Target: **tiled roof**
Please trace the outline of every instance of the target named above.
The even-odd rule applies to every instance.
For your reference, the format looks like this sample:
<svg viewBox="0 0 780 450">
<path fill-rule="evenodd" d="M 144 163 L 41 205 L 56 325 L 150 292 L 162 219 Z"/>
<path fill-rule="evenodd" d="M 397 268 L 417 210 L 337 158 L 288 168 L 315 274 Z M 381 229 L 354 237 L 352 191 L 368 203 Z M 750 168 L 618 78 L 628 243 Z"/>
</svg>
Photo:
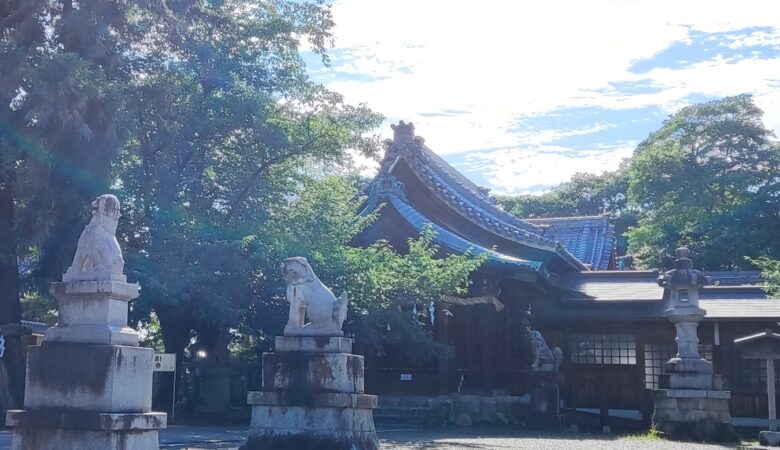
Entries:
<svg viewBox="0 0 780 450">
<path fill-rule="evenodd" d="M 428 220 L 411 206 L 396 195 L 390 194 L 387 197 L 392 205 L 407 222 L 410 225 L 420 233 L 427 226 L 431 226 L 436 233 L 435 240 L 437 244 L 441 245 L 450 250 L 460 253 L 470 252 L 475 255 L 487 254 L 487 259 L 486 264 L 499 267 L 522 268 L 537 270 L 541 267 L 542 263 L 537 261 L 531 261 L 513 257 L 499 253 L 493 250 L 482 247 L 467 241 L 460 237 L 433 223 Z"/>
<path fill-rule="evenodd" d="M 415 175 L 430 191 L 433 195 L 473 223 L 499 236 L 530 247 L 536 248 L 554 253 L 573 267 L 580 270 L 589 270 L 590 266 L 579 259 L 564 246 L 543 234 L 545 229 L 510 214 L 500 208 L 484 189 L 478 187 L 466 178 L 426 146 L 423 139 L 414 135 L 413 125 L 402 123 L 393 126 L 396 135 L 392 141 L 387 141 L 387 150 L 381 163 L 377 178 L 392 176 L 396 164 L 402 159 Z M 369 197 L 369 205 L 374 200 Z"/>
<path fill-rule="evenodd" d="M 568 319 L 574 320 L 581 319 L 635 319 L 664 318 L 663 311 L 667 307 L 663 298 L 664 290 L 655 283 L 659 272 L 651 271 L 608 271 L 604 272 L 587 272 L 564 274 L 560 277 L 559 285 L 566 290 L 559 304 L 543 309 L 541 314 L 549 318 Z M 743 285 L 735 286 L 712 285 L 701 287 L 699 305 L 706 311 L 705 320 L 749 319 L 774 321 L 780 319 L 780 299 L 769 299 L 760 285 Z M 730 278 L 727 273 L 714 272 L 713 280 Z M 744 271 L 741 276 L 750 278 L 750 273 Z"/>
<path fill-rule="evenodd" d="M 549 239 L 560 242 L 575 256 L 581 261 L 589 265 L 595 270 L 608 270 L 612 258 L 614 243 L 614 230 L 607 216 L 591 216 L 525 219 L 530 223 L 542 227 L 544 236 Z"/>
<path fill-rule="evenodd" d="M 559 286 L 567 290 L 563 300 L 574 301 L 611 302 L 660 301 L 663 297 L 664 289 L 655 282 L 658 276 L 658 271 L 592 271 L 566 274 L 560 277 Z"/>
<path fill-rule="evenodd" d="M 38 334 L 42 334 L 49 328 L 47 324 L 42 322 L 33 321 L 27 320 L 21 320 L 21 324 L 30 327 L 33 333 Z"/>
</svg>

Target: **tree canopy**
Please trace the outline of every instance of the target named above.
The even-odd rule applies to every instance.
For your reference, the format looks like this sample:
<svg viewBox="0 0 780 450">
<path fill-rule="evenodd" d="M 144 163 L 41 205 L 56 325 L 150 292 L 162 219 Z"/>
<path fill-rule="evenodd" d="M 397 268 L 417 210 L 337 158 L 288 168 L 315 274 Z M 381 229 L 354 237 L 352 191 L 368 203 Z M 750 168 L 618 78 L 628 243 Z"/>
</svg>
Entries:
<svg viewBox="0 0 780 450">
<path fill-rule="evenodd" d="M 537 196 L 520 196 L 499 199 L 508 211 L 521 217 L 544 217 L 609 214 L 615 226 L 618 254 L 628 253 L 640 268 L 668 267 L 678 246 L 688 246 L 695 255 L 697 266 L 709 270 L 747 269 L 756 267 L 752 261 L 763 256 L 776 259 L 780 257 L 780 146 L 762 122 L 763 113 L 747 94 L 686 107 L 669 117 L 661 128 L 639 144 L 631 159 L 624 162 L 618 170 L 600 175 L 579 174 L 557 188 Z"/>
<path fill-rule="evenodd" d="M 629 200 L 639 208 L 639 224 L 628 232 L 629 250 L 643 266 L 659 266 L 672 257 L 675 248 L 684 245 L 691 249 L 699 266 L 710 270 L 747 268 L 751 265 L 745 258 L 763 256 L 780 257 L 780 228 L 778 222 L 780 211 L 780 147 L 762 123 L 763 112 L 754 104 L 750 96 L 744 95 L 687 107 L 670 117 L 659 131 L 652 134 L 638 146 L 629 169 Z"/>
</svg>

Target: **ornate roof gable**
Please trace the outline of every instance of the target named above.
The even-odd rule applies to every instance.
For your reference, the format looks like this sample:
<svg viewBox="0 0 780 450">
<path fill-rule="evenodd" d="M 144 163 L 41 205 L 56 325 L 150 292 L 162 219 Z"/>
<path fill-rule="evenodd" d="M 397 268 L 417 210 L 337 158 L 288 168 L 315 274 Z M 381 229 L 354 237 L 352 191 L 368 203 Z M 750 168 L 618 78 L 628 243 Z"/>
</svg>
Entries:
<svg viewBox="0 0 780 450">
<path fill-rule="evenodd" d="M 426 146 L 423 138 L 415 135 L 414 124 L 402 122 L 392 126 L 395 138 L 385 141 L 386 151 L 377 176 L 368 189 L 369 197 L 365 212 L 373 210 L 380 198 L 394 196 L 407 203 L 403 185 L 394 175 L 394 171 L 400 161 L 411 170 L 417 180 L 425 186 L 433 196 L 471 222 L 495 235 L 526 246 L 554 253 L 571 266 L 579 270 L 606 269 L 610 261 L 612 245 L 609 223 L 597 242 L 578 243 L 571 240 L 577 230 L 571 230 L 571 226 L 551 228 L 547 223 L 535 223 L 521 219 L 506 212 L 497 205 L 488 190 L 475 185 Z M 565 245 L 571 241 L 576 244 L 577 252 L 573 252 Z M 599 236 L 599 232 L 590 233 L 591 228 L 587 227 L 588 235 Z"/>
</svg>

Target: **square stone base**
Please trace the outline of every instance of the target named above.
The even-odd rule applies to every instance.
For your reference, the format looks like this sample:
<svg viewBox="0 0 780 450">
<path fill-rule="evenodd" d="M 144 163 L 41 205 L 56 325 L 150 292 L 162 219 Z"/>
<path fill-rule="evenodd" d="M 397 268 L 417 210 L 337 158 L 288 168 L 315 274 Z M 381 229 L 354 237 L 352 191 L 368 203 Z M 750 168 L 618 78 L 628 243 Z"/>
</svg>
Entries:
<svg viewBox="0 0 780 450">
<path fill-rule="evenodd" d="M 665 436 L 672 439 L 702 442 L 739 442 L 731 420 L 729 406 L 730 392 L 724 391 L 684 389 L 664 389 L 654 391 L 655 410 L 653 416 L 653 426 Z"/>
<path fill-rule="evenodd" d="M 761 445 L 768 446 L 780 446 L 780 432 L 766 431 L 761 431 L 759 434 L 759 441 Z"/>
<path fill-rule="evenodd" d="M 334 353 L 351 353 L 352 349 L 353 340 L 349 338 L 339 337 L 293 336 L 280 336 L 275 338 L 275 352 L 311 352 Z"/>
<path fill-rule="evenodd" d="M 14 427 L 12 445 L 12 450 L 153 450 L 159 449 L 158 430 L 166 427 L 166 413 L 125 414 L 89 413 L 71 411 L 67 412 L 14 410 L 7 413 L 7 425 Z"/>
<path fill-rule="evenodd" d="M 159 438 L 157 430 L 135 431 L 81 431 L 58 429 L 50 430 L 18 428 L 14 430 L 11 450 L 155 450 L 159 450 Z"/>
<path fill-rule="evenodd" d="M 263 370 L 262 381 L 263 391 L 286 391 L 304 393 L 303 392 L 360 394 L 364 392 L 364 361 L 362 356 L 344 353 L 283 352 L 263 354 L 262 361 Z"/>
<path fill-rule="evenodd" d="M 254 405 L 252 409 L 252 420 L 250 426 L 248 442 L 240 449 L 245 450 L 374 450 L 379 448 L 371 409 L 357 408 L 309 407 Z"/>
<path fill-rule="evenodd" d="M 59 343 L 45 342 L 40 346 L 30 347 L 28 355 L 24 405 L 27 410 L 79 410 L 87 412 L 144 413 L 151 411 L 153 357 L 153 349 L 127 346 Z"/>
</svg>

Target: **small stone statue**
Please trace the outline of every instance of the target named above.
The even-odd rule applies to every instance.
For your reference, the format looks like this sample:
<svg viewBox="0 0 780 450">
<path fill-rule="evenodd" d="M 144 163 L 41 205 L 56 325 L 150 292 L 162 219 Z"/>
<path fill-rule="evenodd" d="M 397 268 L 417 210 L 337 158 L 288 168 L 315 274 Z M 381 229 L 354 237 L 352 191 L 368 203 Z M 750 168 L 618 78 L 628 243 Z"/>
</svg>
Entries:
<svg viewBox="0 0 780 450">
<path fill-rule="evenodd" d="M 289 319 L 284 331 L 284 336 L 343 336 L 342 326 L 347 314 L 347 293 L 345 292 L 337 299 L 331 290 L 320 281 L 305 258 L 301 257 L 292 257 L 284 260 L 282 264 L 282 270 L 287 286 L 286 298 L 290 304 Z"/>
<path fill-rule="evenodd" d="M 124 262 L 119 244 L 115 236 L 120 214 L 120 202 L 114 195 L 106 194 L 98 197 L 92 204 L 94 208 L 93 216 L 81 234 L 78 242 L 77 249 L 72 263 L 63 276 L 63 282 L 86 281 L 97 281 L 110 280 L 126 282 L 126 278 L 123 274 Z"/>
<path fill-rule="evenodd" d="M 538 330 L 531 330 L 529 334 L 531 348 L 534 359 L 531 369 L 535 371 L 558 371 L 563 359 L 563 352 L 558 346 L 551 350 L 542 335 Z"/>
</svg>

